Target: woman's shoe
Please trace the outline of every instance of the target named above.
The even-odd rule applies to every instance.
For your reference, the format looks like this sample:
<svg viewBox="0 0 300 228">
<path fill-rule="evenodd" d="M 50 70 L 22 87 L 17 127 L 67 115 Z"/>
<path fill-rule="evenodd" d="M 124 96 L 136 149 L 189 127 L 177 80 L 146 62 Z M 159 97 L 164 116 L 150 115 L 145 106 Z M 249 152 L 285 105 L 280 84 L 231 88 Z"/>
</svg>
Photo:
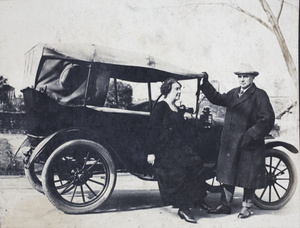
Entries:
<svg viewBox="0 0 300 228">
<path fill-rule="evenodd" d="M 242 209 L 240 213 L 238 214 L 238 218 L 246 218 L 250 217 L 250 216 L 252 212 L 251 213 L 251 208 L 247 207 L 242 207 Z"/>
<path fill-rule="evenodd" d="M 181 207 L 178 211 L 178 214 L 181 219 L 183 219 L 188 222 L 193 223 L 197 223 L 192 214 L 190 210 L 188 209 L 181 209 Z"/>
</svg>

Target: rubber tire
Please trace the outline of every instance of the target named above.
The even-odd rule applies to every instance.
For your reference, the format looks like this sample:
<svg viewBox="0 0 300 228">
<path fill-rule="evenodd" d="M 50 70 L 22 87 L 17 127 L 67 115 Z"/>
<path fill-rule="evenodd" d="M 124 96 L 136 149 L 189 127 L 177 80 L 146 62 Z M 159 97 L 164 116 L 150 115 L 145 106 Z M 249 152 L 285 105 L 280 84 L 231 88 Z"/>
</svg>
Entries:
<svg viewBox="0 0 300 228">
<path fill-rule="evenodd" d="M 290 182 L 288 187 L 288 191 L 283 195 L 283 197 L 276 201 L 271 203 L 269 203 L 262 201 L 255 195 L 254 199 L 254 203 L 258 208 L 266 210 L 277 210 L 281 208 L 287 204 L 290 201 L 294 194 L 297 186 L 297 182 L 298 180 L 296 167 L 291 159 L 287 154 L 282 151 L 275 149 L 268 149 L 266 152 L 266 157 L 273 156 L 271 157 L 276 157 L 282 160 L 290 171 Z"/>
<path fill-rule="evenodd" d="M 77 139 L 65 143 L 60 146 L 56 149 L 47 160 L 44 167 L 42 174 L 42 182 L 43 190 L 45 194 L 53 205 L 60 210 L 68 214 L 80 214 L 87 213 L 91 212 L 96 209 L 108 199 L 112 193 L 114 189 L 116 182 L 116 178 L 117 178 L 115 165 L 111 156 L 106 148 L 99 144 L 95 142 L 88 140 L 81 139 Z M 92 148 L 96 150 L 107 164 L 108 172 L 106 174 L 109 180 L 105 190 L 101 197 L 95 201 L 91 204 L 84 206 L 79 207 L 70 203 L 66 203 L 62 200 L 61 196 L 57 193 L 55 187 L 53 187 L 53 181 L 51 181 L 51 176 L 49 175 L 52 163 L 59 154 L 67 148 L 71 146 L 75 146 L 77 145 L 84 145 Z"/>
<path fill-rule="evenodd" d="M 24 169 L 25 175 L 32 187 L 39 192 L 43 194 L 44 194 L 44 193 L 41 180 L 37 177 L 34 171 L 34 163 L 32 163 L 29 168 L 25 168 L 24 166 Z"/>
</svg>

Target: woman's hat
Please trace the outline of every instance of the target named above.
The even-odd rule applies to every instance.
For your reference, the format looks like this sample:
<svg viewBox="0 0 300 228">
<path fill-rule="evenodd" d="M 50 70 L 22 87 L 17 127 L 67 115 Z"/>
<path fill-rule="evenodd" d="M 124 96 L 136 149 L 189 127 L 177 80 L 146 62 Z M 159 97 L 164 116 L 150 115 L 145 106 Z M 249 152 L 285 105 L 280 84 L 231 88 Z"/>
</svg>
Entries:
<svg viewBox="0 0 300 228">
<path fill-rule="evenodd" d="M 250 64 L 246 64 L 242 63 L 239 68 L 239 71 L 235 72 L 234 73 L 234 74 L 239 75 L 245 74 L 249 75 L 256 76 L 259 74 L 257 71 L 253 71 L 253 69 L 251 65 Z"/>
</svg>

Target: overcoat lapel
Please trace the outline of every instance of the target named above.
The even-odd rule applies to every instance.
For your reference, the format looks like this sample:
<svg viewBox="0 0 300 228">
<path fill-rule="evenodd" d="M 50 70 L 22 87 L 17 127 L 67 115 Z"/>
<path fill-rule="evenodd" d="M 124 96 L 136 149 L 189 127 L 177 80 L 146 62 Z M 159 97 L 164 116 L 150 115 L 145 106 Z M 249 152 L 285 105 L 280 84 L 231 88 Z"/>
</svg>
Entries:
<svg viewBox="0 0 300 228">
<path fill-rule="evenodd" d="M 236 100 L 235 98 L 231 106 L 232 107 L 233 107 L 247 100 L 254 92 L 256 88 L 255 84 L 254 84 L 240 97 L 238 97 L 238 95 L 240 88 L 238 90 L 237 88 L 234 95 L 236 98 Z"/>
</svg>

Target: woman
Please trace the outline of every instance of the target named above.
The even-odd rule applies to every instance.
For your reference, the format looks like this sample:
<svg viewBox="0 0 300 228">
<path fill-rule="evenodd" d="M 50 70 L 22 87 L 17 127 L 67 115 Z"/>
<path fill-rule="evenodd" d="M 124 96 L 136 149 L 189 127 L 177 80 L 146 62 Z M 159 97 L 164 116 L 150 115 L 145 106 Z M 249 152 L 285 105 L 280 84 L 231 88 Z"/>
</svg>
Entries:
<svg viewBox="0 0 300 228">
<path fill-rule="evenodd" d="M 156 175 L 162 200 L 165 205 L 172 205 L 175 207 L 179 207 L 178 214 L 180 218 L 184 219 L 188 222 L 196 223 L 196 222 L 189 208 L 191 203 L 207 210 L 208 208 L 204 201 L 207 194 L 204 187 L 204 179 L 202 174 L 203 170 L 203 166 L 201 158 L 193 152 L 192 148 L 185 143 L 188 141 L 184 125 L 184 111 L 175 104 L 180 99 L 181 91 L 181 84 L 173 78 L 169 78 L 163 82 L 161 89 L 161 93 L 164 99 L 155 105 L 151 114 L 150 121 L 150 142 L 149 149 L 150 153 L 147 159 L 150 164 L 154 165 Z"/>
</svg>

